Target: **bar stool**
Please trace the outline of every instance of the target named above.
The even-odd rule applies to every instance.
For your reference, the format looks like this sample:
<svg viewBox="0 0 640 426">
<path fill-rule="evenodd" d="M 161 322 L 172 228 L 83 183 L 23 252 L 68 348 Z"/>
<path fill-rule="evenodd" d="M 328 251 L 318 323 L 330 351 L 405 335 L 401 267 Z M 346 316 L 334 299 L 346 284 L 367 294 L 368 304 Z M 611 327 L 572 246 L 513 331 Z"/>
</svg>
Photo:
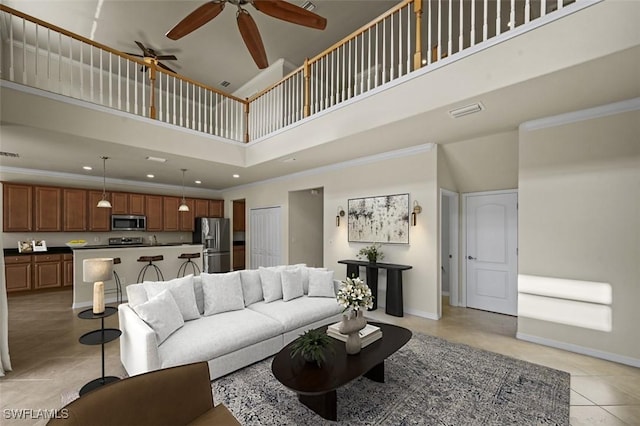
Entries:
<svg viewBox="0 0 640 426">
<path fill-rule="evenodd" d="M 122 304 L 122 291 L 121 282 L 116 270 L 113 268 L 113 276 L 115 284 L 115 287 L 112 289 L 105 290 L 105 294 L 116 293 L 117 300 L 117 304 Z M 113 258 L 113 265 L 121 264 L 121 260 L 118 256 L 117 258 Z"/>
<path fill-rule="evenodd" d="M 183 253 L 178 256 L 178 259 L 188 259 L 184 262 L 183 262 L 179 268 L 177 275 L 178 278 L 183 277 L 186 273 L 188 267 L 191 267 L 194 275 L 199 275 L 201 271 L 197 264 L 190 259 L 200 258 L 201 254 L 199 253 Z"/>
<path fill-rule="evenodd" d="M 141 256 L 136 260 L 139 262 L 148 262 L 140 271 L 137 278 L 137 282 L 139 283 L 143 282 L 146 273 L 149 268 L 151 268 L 155 271 L 158 281 L 164 281 L 163 275 L 159 267 L 152 262 L 162 261 L 164 260 L 163 255 L 157 255 L 155 256 Z"/>
</svg>

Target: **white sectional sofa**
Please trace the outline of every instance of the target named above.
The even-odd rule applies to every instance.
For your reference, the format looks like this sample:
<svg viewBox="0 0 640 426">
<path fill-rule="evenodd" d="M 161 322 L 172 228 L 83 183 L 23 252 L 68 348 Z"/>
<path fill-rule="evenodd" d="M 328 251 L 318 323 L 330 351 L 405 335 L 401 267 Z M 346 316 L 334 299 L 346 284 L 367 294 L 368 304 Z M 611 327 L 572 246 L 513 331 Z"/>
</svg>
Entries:
<svg viewBox="0 0 640 426">
<path fill-rule="evenodd" d="M 119 305 L 119 317 L 122 334 L 120 339 L 121 361 L 130 376 L 150 371 L 194 362 L 207 361 L 212 380 L 275 354 L 305 331 L 340 320 L 342 309 L 334 297 L 341 282 L 333 279 L 333 272 L 320 268 L 309 268 L 304 265 L 293 265 L 217 274 L 202 274 L 196 277 L 190 276 L 163 282 L 148 282 L 127 286 L 128 303 Z"/>
</svg>

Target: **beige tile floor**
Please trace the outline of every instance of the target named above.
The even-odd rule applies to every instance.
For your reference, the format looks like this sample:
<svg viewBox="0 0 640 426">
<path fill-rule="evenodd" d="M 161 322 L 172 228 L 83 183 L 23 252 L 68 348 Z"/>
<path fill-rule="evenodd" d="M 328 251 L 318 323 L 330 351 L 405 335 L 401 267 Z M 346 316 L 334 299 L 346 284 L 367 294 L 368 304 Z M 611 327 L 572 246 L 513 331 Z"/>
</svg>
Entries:
<svg viewBox="0 0 640 426">
<path fill-rule="evenodd" d="M 100 376 L 100 346 L 85 346 L 78 343 L 78 337 L 84 333 L 99 327 L 99 320 L 82 320 L 77 317 L 78 310 L 71 310 L 71 291 L 9 297 L 9 340 L 13 371 L 0 380 L 0 425 L 45 425 L 45 420 L 8 420 L 5 409 L 53 409 L 61 407 L 61 394 L 78 389 L 85 383 Z M 450 307 L 443 303 L 443 318 L 440 322 L 407 315 L 403 318 L 387 316 L 382 309 L 367 313 L 369 317 L 405 326 L 416 332 L 421 332 L 569 372 L 571 376 L 571 425 L 640 425 L 640 369 L 521 341 L 515 339 L 516 318 L 470 309 Z M 117 342 L 106 344 L 106 375 L 124 375 L 125 371 L 119 361 L 119 346 Z M 118 327 L 117 314 L 105 320 L 105 327 Z"/>
</svg>

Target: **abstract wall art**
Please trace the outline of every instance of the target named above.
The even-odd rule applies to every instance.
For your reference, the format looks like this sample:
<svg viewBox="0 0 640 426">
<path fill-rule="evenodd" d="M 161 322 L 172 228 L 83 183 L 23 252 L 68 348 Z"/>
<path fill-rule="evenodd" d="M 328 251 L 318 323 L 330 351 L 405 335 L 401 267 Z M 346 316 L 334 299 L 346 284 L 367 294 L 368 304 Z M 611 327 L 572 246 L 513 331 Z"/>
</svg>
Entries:
<svg viewBox="0 0 640 426">
<path fill-rule="evenodd" d="M 391 195 L 348 199 L 348 242 L 371 242 L 409 244 L 409 194 Z"/>
</svg>

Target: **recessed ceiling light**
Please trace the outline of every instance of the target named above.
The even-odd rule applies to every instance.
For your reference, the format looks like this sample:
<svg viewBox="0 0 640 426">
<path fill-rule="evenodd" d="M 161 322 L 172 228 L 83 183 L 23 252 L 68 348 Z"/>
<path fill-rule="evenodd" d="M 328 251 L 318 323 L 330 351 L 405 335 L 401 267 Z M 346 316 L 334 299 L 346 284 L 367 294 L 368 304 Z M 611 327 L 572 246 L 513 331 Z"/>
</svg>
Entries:
<svg viewBox="0 0 640 426">
<path fill-rule="evenodd" d="M 92 168 L 91 166 L 83 166 L 82 168 L 85 170 L 89 171 L 93 169 Z"/>
<path fill-rule="evenodd" d="M 146 160 L 158 162 L 165 163 L 167 160 L 164 158 L 149 156 L 145 158 L 147 159 Z"/>
<path fill-rule="evenodd" d="M 146 174 L 147 178 L 152 178 L 156 177 L 152 174 L 147 174 L 147 176 Z"/>
<path fill-rule="evenodd" d="M 238 178 L 241 176 L 238 174 L 233 174 L 233 178 Z"/>
<path fill-rule="evenodd" d="M 199 184 L 203 183 L 199 180 L 195 180 L 194 183 Z"/>
</svg>

